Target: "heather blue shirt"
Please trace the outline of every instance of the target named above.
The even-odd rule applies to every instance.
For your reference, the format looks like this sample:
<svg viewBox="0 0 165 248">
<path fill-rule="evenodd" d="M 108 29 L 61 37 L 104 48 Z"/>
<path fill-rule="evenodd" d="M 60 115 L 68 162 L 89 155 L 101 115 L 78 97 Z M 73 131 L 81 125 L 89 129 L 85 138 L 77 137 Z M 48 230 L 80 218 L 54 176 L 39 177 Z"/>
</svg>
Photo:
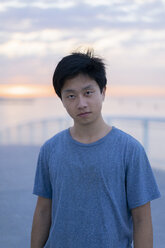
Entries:
<svg viewBox="0 0 165 248">
<path fill-rule="evenodd" d="M 160 194 L 144 149 L 138 141 L 129 135 L 114 127 L 106 136 L 99 140 L 89 144 L 84 144 L 74 140 L 70 134 L 69 129 L 62 131 L 49 140 L 41 147 L 38 162 L 33 193 L 39 196 L 52 199 L 52 222 L 49 237 L 44 248 L 127 248 L 132 247 L 132 224 L 131 209 L 135 208 L 159 197 Z"/>
</svg>

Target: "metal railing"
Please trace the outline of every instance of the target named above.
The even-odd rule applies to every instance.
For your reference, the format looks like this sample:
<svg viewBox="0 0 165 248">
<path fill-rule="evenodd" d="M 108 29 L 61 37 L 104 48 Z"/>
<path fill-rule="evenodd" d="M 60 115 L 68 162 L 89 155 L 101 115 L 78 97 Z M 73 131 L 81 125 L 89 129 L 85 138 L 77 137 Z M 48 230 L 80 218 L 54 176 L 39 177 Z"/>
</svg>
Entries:
<svg viewBox="0 0 165 248">
<path fill-rule="evenodd" d="M 61 117 L 63 118 L 58 118 L 44 119 L 25 123 L 12 127 L 5 128 L 5 129 L 0 131 L 0 144 L 3 145 L 17 144 L 40 145 L 46 140 L 52 136 L 56 133 L 72 125 L 72 120 L 68 117 Z M 141 117 L 119 116 L 103 116 L 108 124 L 114 125 L 131 134 L 136 138 L 141 141 L 147 152 L 149 150 L 151 125 L 155 123 L 159 124 L 163 123 L 162 134 L 165 134 L 165 118 L 147 117 Z M 158 130 L 161 127 L 157 127 Z"/>
</svg>

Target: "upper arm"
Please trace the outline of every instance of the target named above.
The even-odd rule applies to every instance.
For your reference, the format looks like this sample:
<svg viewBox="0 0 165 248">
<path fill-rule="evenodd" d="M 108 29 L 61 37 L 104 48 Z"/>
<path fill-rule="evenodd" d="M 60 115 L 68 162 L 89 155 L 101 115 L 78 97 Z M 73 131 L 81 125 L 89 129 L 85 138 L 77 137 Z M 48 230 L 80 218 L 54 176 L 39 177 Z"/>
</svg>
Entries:
<svg viewBox="0 0 165 248">
<path fill-rule="evenodd" d="M 37 204 L 36 206 L 36 210 L 40 211 L 42 213 L 49 214 L 51 213 L 52 201 L 51 199 L 42 197 L 40 196 L 38 196 Z"/>
<path fill-rule="evenodd" d="M 146 222 L 151 222 L 151 213 L 150 202 L 147 203 L 141 206 L 134 208 L 131 210 L 133 221 L 133 223 Z"/>
</svg>

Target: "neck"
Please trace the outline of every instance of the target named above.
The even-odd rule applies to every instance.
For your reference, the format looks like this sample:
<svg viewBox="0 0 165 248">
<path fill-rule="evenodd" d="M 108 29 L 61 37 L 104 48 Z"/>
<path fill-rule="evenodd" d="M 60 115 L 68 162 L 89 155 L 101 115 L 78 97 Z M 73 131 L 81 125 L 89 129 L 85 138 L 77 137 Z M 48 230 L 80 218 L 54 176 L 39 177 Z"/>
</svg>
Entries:
<svg viewBox="0 0 165 248">
<path fill-rule="evenodd" d="M 76 140 L 83 143 L 91 143 L 96 141 L 102 138 L 110 132 L 111 128 L 109 125 L 107 125 L 103 119 L 102 117 L 98 122 L 95 122 L 91 124 L 87 125 L 80 125 L 76 123 L 74 123 L 74 126 L 70 128 L 70 132 L 72 137 Z"/>
</svg>

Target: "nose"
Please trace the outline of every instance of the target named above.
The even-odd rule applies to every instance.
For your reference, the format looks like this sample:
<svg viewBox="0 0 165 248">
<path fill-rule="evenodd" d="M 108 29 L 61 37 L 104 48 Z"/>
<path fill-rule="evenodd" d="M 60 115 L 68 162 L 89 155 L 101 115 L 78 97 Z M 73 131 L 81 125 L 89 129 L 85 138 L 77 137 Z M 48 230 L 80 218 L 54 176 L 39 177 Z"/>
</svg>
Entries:
<svg viewBox="0 0 165 248">
<path fill-rule="evenodd" d="M 81 96 L 78 97 L 77 107 L 78 109 L 82 109 L 87 107 L 87 103 L 85 97 Z"/>
</svg>

